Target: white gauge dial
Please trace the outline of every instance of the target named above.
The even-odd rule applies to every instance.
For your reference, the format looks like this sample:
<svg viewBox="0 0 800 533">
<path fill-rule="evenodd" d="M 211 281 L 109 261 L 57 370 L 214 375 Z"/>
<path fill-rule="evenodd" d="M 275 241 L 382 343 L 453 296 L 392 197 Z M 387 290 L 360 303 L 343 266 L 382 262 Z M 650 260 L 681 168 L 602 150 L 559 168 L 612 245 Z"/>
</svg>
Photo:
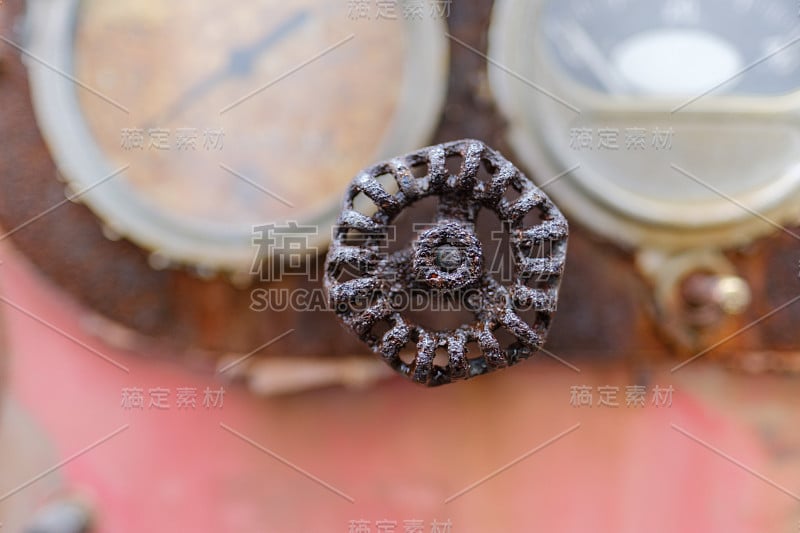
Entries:
<svg viewBox="0 0 800 533">
<path fill-rule="evenodd" d="M 542 184 L 568 170 L 547 188 L 578 219 L 607 236 L 629 245 L 669 248 L 733 245 L 774 230 L 777 224 L 795 219 L 800 191 L 800 18 L 793 0 L 669 0 L 661 3 L 644 0 L 501 0 L 496 4 L 490 39 L 490 76 L 495 94 L 510 122 L 512 142 Z"/>
</svg>

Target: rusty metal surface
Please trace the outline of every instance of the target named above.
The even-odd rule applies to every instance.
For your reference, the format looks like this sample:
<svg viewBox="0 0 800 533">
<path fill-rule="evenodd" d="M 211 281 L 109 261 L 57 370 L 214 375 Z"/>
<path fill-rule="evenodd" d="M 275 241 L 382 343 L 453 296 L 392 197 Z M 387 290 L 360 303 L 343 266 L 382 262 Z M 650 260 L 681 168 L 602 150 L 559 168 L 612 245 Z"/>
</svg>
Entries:
<svg viewBox="0 0 800 533">
<path fill-rule="evenodd" d="M 20 53 L 0 42 L 3 63 L 0 72 L 0 128 L 6 134 L 0 148 L 0 223 L 18 248 L 45 275 L 87 307 L 118 324 L 187 354 L 188 358 L 212 361 L 225 352 L 247 353 L 293 327 L 297 331 L 281 342 L 259 351 L 266 354 L 336 355 L 366 351 L 340 327 L 333 313 L 318 311 L 303 313 L 254 312 L 250 308 L 250 288 L 237 288 L 223 278 L 202 279 L 186 271 L 155 271 L 148 264 L 146 254 L 127 241 L 107 241 L 97 220 L 85 206 L 64 201 L 64 188 L 35 123 Z M 592 236 L 591 231 L 574 226 L 570 238 L 571 257 L 568 261 L 560 296 L 559 316 L 549 335 L 548 348 L 560 355 L 579 354 L 615 358 L 640 350 L 664 357 L 670 348 L 684 357 L 742 331 L 716 348 L 713 354 L 770 353 L 771 366 L 787 366 L 782 352 L 797 350 L 800 343 L 793 327 L 800 315 L 800 306 L 792 305 L 760 322 L 757 327 L 745 328 L 800 292 L 797 280 L 799 247 L 792 237 L 783 234 L 729 254 L 753 289 L 755 301 L 745 314 L 728 319 L 713 330 L 698 332 L 689 346 L 677 346 L 657 328 L 659 318 L 651 300 L 651 287 L 635 272 L 630 255 Z M 493 104 L 486 79 L 486 62 L 480 55 L 452 41 L 448 98 L 434 142 L 467 137 L 478 137 L 514 159 L 504 137 L 505 127 Z M 486 51 L 486 36 L 492 3 L 488 0 L 454 4 L 449 22 L 451 34 L 479 50 Z M 2 7 L 2 34 L 16 41 L 15 24 L 23 0 L 7 0 Z M 320 282 L 290 281 L 280 286 L 287 288 L 321 289 Z"/>
<path fill-rule="evenodd" d="M 545 194 L 499 153 L 477 140 L 464 140 L 437 145 L 372 166 L 358 175 L 348 189 L 327 261 L 325 281 L 335 310 L 344 323 L 394 370 L 416 382 L 433 386 L 473 377 L 518 363 L 539 351 L 546 339 L 566 259 L 568 228 L 565 218 Z M 492 211 L 502 222 L 514 254 L 513 273 L 508 279 L 497 279 L 485 263 L 483 247 L 475 232 L 480 210 Z M 404 316 L 409 296 L 417 292 L 438 300 L 451 299 L 454 306 L 468 309 L 474 320 L 451 329 L 429 329 Z M 437 212 L 430 226 L 418 232 L 416 238 L 398 251 L 387 252 L 391 225 L 405 209 L 424 198 L 433 196 L 438 200 Z M 370 199 L 378 209 L 369 216 L 357 210 L 354 202 L 362 195 Z M 390 194 L 377 178 L 389 176 L 399 190 Z M 499 328 L 513 335 L 514 341 L 504 346 L 496 335 Z M 401 350 L 411 345 L 414 359 L 405 362 L 401 357 Z M 446 352 L 446 361 L 435 362 L 437 349 Z M 447 160 L 460 164 L 459 170 L 448 171 Z M 522 310 L 533 312 L 527 321 L 519 315 Z M 537 221 L 528 224 L 526 216 L 536 214 Z M 375 332 L 375 327 L 384 323 L 387 331 Z M 481 180 L 479 172 L 483 166 L 489 173 Z M 411 169 L 418 167 L 423 175 L 417 178 Z M 506 198 L 511 190 L 518 198 Z"/>
</svg>

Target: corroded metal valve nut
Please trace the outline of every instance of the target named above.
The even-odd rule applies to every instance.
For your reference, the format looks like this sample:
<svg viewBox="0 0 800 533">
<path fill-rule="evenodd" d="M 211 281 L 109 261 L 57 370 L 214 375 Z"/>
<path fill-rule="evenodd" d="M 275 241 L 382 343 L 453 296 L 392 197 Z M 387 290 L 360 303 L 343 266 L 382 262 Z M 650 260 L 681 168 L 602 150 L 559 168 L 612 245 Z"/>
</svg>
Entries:
<svg viewBox="0 0 800 533">
<path fill-rule="evenodd" d="M 413 266 L 417 279 L 436 289 L 453 290 L 477 283 L 480 278 L 482 267 L 482 247 L 473 230 L 464 227 L 456 222 L 445 222 L 420 234 L 413 246 L 414 253 Z"/>
<path fill-rule="evenodd" d="M 544 193 L 507 160 L 478 140 L 462 140 L 435 146 L 371 166 L 359 174 L 348 187 L 325 265 L 325 283 L 333 308 L 344 324 L 396 371 L 418 383 L 434 386 L 472 377 L 515 364 L 537 352 L 544 343 L 555 308 L 566 256 L 568 229 L 566 219 Z M 403 294 L 416 291 L 435 296 L 445 295 L 473 314 L 474 320 L 453 329 L 437 330 L 414 323 L 403 306 Z M 497 280 L 487 270 L 483 247 L 476 234 L 476 219 L 481 209 L 493 212 L 500 220 L 513 254 L 513 271 L 510 279 Z M 405 208 L 426 197 L 438 198 L 438 210 L 432 223 L 404 248 L 389 253 L 390 228 Z M 448 163 L 459 160 L 458 170 L 448 170 Z M 503 330 L 515 340 L 501 342 Z"/>
</svg>

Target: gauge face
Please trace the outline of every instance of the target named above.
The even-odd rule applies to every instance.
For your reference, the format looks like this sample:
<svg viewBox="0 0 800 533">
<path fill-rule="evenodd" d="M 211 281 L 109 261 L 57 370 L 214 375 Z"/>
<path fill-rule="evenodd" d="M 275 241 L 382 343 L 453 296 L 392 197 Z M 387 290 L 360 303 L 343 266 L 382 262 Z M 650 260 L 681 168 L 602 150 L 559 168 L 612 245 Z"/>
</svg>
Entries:
<svg viewBox="0 0 800 533">
<path fill-rule="evenodd" d="M 432 132 L 443 96 L 446 52 L 440 20 L 407 21 L 400 17 L 370 20 L 349 18 L 347 4 L 334 0 L 207 2 L 144 0 L 73 0 L 70 13 L 57 6 L 45 15 L 37 43 L 51 64 L 58 65 L 79 83 L 61 84 L 46 73 L 31 73 L 37 115 L 63 175 L 79 190 L 91 187 L 83 199 L 113 231 L 172 261 L 236 270 L 249 268 L 253 258 L 251 242 L 254 225 L 316 225 L 318 241 L 325 242 L 344 187 L 356 172 L 380 157 L 411 150 Z M 55 98 L 68 107 L 65 113 L 43 102 Z M 119 170 L 119 174 L 95 188 L 91 185 Z M 420 78 L 432 80 L 429 87 L 415 83 Z"/>
<path fill-rule="evenodd" d="M 800 186 L 800 16 L 792 0 L 669 0 L 661 3 L 644 0 L 497 0 L 490 32 L 490 81 L 501 108 L 509 120 L 511 141 L 533 175 L 573 217 L 608 237 L 628 245 L 675 249 L 740 244 L 774 230 L 779 221 L 794 220 Z"/>
<path fill-rule="evenodd" d="M 595 90 L 615 94 L 692 96 L 721 84 L 716 94 L 778 95 L 792 92 L 800 88 L 800 46 L 792 48 L 794 41 L 800 39 L 800 19 L 797 2 L 790 0 L 672 0 L 661 2 L 642 0 L 560 0 L 546 2 L 540 20 L 541 29 L 546 36 L 549 52 L 563 70 L 577 82 Z"/>
</svg>

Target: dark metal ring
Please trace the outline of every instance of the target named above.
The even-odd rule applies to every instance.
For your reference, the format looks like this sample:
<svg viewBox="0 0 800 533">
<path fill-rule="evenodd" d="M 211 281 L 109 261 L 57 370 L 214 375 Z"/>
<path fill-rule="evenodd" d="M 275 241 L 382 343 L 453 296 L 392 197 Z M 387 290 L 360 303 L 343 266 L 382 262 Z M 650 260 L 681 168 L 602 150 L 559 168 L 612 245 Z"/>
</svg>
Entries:
<svg viewBox="0 0 800 533">
<path fill-rule="evenodd" d="M 512 164 L 479 140 L 463 140 L 430 147 L 373 166 L 360 173 L 348 188 L 325 266 L 325 283 L 333 308 L 344 324 L 398 372 L 418 383 L 434 386 L 477 376 L 514 364 L 538 351 L 546 339 L 565 263 L 568 234 L 568 222 L 551 200 Z M 456 299 L 470 297 L 467 307 L 474 313 L 475 321 L 450 330 L 432 330 L 409 321 L 395 303 L 399 293 L 410 288 L 445 293 Z M 513 252 L 513 277 L 508 287 L 485 272 L 482 246 L 474 230 L 478 213 L 483 207 L 494 212 L 503 221 Z M 393 253 L 385 253 L 390 226 L 405 208 L 427 196 L 438 196 L 439 208 L 431 228 L 419 234 L 411 246 Z M 368 198 L 377 210 L 371 214 L 354 208 L 360 196 Z M 496 335 L 502 327 L 517 340 L 503 347 Z M 462 159 L 458 174 L 448 172 L 446 161 L 452 158 Z M 399 355 L 408 345 L 414 348 L 413 362 L 405 362 Z M 447 364 L 434 364 L 437 349 L 447 352 Z M 536 210 L 540 216 L 533 225 L 525 226 L 525 216 Z M 535 318 L 528 323 L 519 316 L 521 310 L 533 310 Z M 426 167 L 423 177 L 416 177 L 412 169 Z M 480 180 L 481 165 L 489 178 Z M 387 179 L 397 187 L 383 187 Z M 513 200 L 507 197 L 509 191 L 515 191 Z"/>
</svg>

